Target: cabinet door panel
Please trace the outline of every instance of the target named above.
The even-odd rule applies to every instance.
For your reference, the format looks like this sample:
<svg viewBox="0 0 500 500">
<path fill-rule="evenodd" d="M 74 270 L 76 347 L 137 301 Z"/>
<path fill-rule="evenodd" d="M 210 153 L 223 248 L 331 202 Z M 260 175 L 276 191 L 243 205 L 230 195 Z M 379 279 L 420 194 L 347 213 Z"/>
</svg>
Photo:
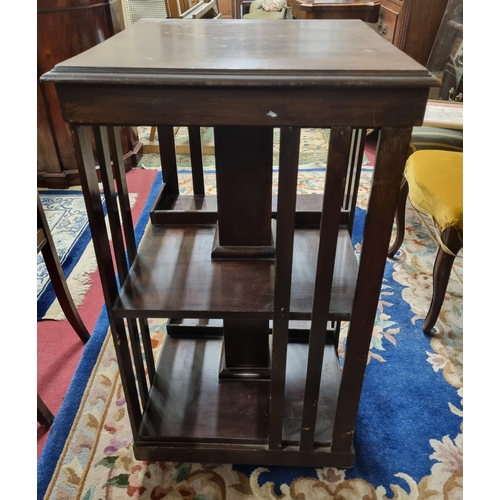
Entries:
<svg viewBox="0 0 500 500">
<path fill-rule="evenodd" d="M 219 0 L 218 3 L 219 8 L 219 12 L 221 13 L 223 18 L 228 18 L 228 19 L 233 17 L 232 6 L 232 0 Z"/>
</svg>

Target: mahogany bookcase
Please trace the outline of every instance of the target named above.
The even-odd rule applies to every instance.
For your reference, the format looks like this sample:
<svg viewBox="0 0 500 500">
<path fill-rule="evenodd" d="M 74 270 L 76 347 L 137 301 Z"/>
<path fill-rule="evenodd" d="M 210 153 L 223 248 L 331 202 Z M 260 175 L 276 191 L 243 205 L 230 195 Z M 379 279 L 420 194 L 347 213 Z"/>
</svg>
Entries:
<svg viewBox="0 0 500 500">
<path fill-rule="evenodd" d="M 145 19 L 89 50 L 56 66 L 41 79 L 55 84 L 64 118 L 70 123 L 79 155 L 79 166 L 93 240 L 138 459 L 252 464 L 351 467 L 354 459 L 353 434 L 396 205 L 412 128 L 422 124 L 429 88 L 438 83 L 427 70 L 379 36 L 361 21 L 150 20 Z M 125 125 L 158 126 L 163 185 L 151 213 L 151 222 L 137 248 L 117 127 Z M 324 195 L 296 195 L 301 127 L 330 129 Z M 367 128 L 378 129 L 378 145 L 359 261 L 350 238 L 365 134 Z M 194 195 L 179 193 L 173 126 L 189 127 Z M 205 196 L 199 126 L 214 126 L 217 195 Z M 147 318 L 169 318 L 168 333 L 159 359 L 153 358 Z M 112 240 L 108 239 L 100 191 L 92 154 L 92 140 L 98 152 Z M 273 131 L 279 127 L 278 195 L 273 197 Z M 340 321 L 349 321 L 344 361 L 341 368 L 336 346 Z M 308 328 L 293 328 L 296 321 L 306 322 Z"/>
</svg>

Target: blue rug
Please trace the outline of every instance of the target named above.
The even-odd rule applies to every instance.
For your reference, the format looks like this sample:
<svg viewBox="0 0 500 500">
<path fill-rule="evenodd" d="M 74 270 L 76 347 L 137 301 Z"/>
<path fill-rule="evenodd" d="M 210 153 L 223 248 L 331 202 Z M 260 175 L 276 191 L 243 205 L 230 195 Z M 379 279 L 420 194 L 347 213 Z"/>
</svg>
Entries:
<svg viewBox="0 0 500 500">
<path fill-rule="evenodd" d="M 421 330 L 431 293 L 425 282 L 431 272 L 436 246 L 424 222 L 409 208 L 407 214 L 407 236 L 396 259 L 387 261 L 355 433 L 355 463 L 352 469 L 267 467 L 206 464 L 188 464 L 136 461 L 133 456 L 130 431 L 113 348 L 106 333 L 108 324 L 104 310 L 88 344 L 38 463 L 38 498 L 63 499 L 139 498 L 143 499 L 184 498 L 193 500 L 271 498 L 296 499 L 421 499 L 462 498 L 462 386 L 462 293 L 460 261 L 452 276 L 435 337 L 425 336 Z M 156 193 L 161 182 L 158 176 L 137 226 L 137 238 L 141 238 Z M 358 207 L 352 240 L 359 246 L 365 211 Z M 164 321 L 151 324 L 153 346 L 160 345 L 165 331 Z M 345 328 L 342 329 L 339 353 L 342 359 L 345 346 Z"/>
</svg>

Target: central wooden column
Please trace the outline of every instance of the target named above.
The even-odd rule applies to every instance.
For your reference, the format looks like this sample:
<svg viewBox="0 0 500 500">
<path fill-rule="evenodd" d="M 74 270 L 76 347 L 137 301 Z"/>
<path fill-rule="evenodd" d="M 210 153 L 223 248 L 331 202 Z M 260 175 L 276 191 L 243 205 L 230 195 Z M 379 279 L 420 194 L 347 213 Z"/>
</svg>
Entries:
<svg viewBox="0 0 500 500">
<path fill-rule="evenodd" d="M 272 204 L 273 127 L 242 126 L 216 126 L 214 130 L 216 169 L 218 221 L 211 258 L 221 260 L 262 259 L 271 259 L 275 257 L 274 234 L 274 224 L 271 220 Z M 224 343 L 222 353 L 220 379 L 237 379 L 246 378 L 253 379 L 270 378 L 269 353 L 269 321 L 239 320 L 224 320 Z"/>
<path fill-rule="evenodd" d="M 271 218 L 273 134 L 273 127 L 218 126 L 214 128 L 216 167 L 218 222 L 212 255 L 213 259 L 273 258 L 275 254 Z"/>
</svg>

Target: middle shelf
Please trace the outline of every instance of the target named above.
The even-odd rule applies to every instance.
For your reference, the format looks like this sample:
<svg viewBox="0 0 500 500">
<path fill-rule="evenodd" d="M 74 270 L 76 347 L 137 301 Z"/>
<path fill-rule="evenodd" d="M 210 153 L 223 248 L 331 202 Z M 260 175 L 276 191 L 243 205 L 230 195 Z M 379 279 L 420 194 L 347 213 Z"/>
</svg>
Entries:
<svg viewBox="0 0 500 500">
<path fill-rule="evenodd" d="M 150 225 L 146 231 L 128 275 L 113 308 L 114 317 L 149 318 L 159 317 L 192 318 L 233 318 L 272 319 L 275 281 L 275 260 L 213 261 L 211 255 L 216 225 L 197 226 L 189 225 L 180 226 Z M 296 229 L 294 240 L 290 320 L 310 320 L 313 300 L 319 237 L 319 229 Z M 349 232 L 345 229 L 340 229 L 338 238 L 331 298 L 328 320 L 349 320 L 354 295 L 357 273 L 357 262 Z"/>
</svg>

